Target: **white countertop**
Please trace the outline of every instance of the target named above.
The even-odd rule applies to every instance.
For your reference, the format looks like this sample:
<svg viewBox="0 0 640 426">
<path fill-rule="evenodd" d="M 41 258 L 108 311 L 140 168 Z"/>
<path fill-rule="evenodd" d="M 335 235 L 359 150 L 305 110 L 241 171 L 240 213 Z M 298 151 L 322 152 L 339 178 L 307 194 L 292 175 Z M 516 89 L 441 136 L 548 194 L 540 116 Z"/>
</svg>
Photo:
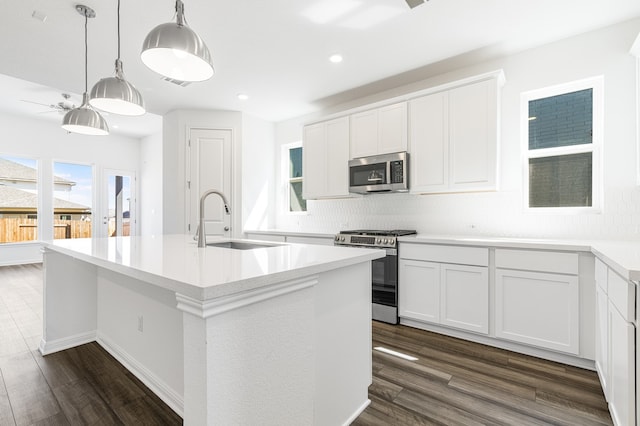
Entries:
<svg viewBox="0 0 640 426">
<path fill-rule="evenodd" d="M 270 247 L 246 250 L 211 247 L 199 248 L 191 235 L 160 235 L 162 236 L 100 238 L 56 240 L 45 242 L 45 248 L 71 256 L 95 265 L 139 279 L 199 300 L 207 300 L 331 270 L 385 256 L 385 251 L 305 244 L 275 243 Z M 209 237 L 207 242 L 228 241 L 227 239 Z"/>
<path fill-rule="evenodd" d="M 576 240 L 537 239 L 529 238 L 508 238 L 485 236 L 444 236 L 420 234 L 416 236 L 399 237 L 398 241 L 402 243 L 439 244 L 509 248 L 591 252 L 626 279 L 640 281 L 640 241 Z"/>
<path fill-rule="evenodd" d="M 300 237 L 323 238 L 333 238 L 336 233 L 326 233 L 310 232 L 294 231 L 278 229 L 269 229 L 267 230 L 245 230 L 244 232 L 245 234 L 266 235 L 275 235 L 296 236 Z"/>
</svg>

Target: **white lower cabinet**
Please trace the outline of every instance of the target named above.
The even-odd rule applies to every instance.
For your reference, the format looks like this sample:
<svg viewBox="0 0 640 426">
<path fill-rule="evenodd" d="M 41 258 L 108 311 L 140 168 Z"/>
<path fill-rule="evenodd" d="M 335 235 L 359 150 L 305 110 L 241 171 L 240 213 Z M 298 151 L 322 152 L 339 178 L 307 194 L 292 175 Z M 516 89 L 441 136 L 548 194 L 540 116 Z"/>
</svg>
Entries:
<svg viewBox="0 0 640 426">
<path fill-rule="evenodd" d="M 510 249 L 496 249 L 495 254 L 496 271 L 495 276 L 495 335 L 499 338 L 575 355 L 579 355 L 580 317 L 579 265 L 577 253 L 565 252 Z"/>
<path fill-rule="evenodd" d="M 440 324 L 485 334 L 489 333 L 489 291 L 488 268 L 476 266 L 441 264 Z"/>
<path fill-rule="evenodd" d="M 442 325 L 484 334 L 489 332 L 489 304 L 488 253 L 488 249 L 444 246 L 425 246 L 412 247 L 404 252 L 401 245 L 400 251 L 399 274 L 399 317 Z M 454 259 L 459 262 L 465 260 L 483 265 L 466 265 L 441 262 Z"/>
<path fill-rule="evenodd" d="M 597 258 L 595 267 L 597 308 L 596 325 L 596 366 L 614 424 L 619 426 L 636 424 L 636 330 L 634 324 L 635 315 L 636 293 L 635 284 L 628 281 L 609 268 Z"/>
<path fill-rule="evenodd" d="M 624 318 L 613 303 L 609 300 L 609 314 L 610 352 L 610 385 L 608 389 L 608 399 L 610 412 L 615 425 L 635 425 L 635 327 Z"/>
<path fill-rule="evenodd" d="M 578 277 L 566 275 L 527 271 L 496 269 L 496 304 L 495 309 L 496 337 L 577 355 L 579 351 L 579 296 Z"/>
<path fill-rule="evenodd" d="M 608 317 L 609 307 L 608 297 L 605 291 L 596 285 L 596 314 L 595 335 L 596 341 L 595 364 L 604 394 L 607 395 L 609 386 L 609 349 L 611 345 L 609 338 L 609 321 Z"/>
</svg>

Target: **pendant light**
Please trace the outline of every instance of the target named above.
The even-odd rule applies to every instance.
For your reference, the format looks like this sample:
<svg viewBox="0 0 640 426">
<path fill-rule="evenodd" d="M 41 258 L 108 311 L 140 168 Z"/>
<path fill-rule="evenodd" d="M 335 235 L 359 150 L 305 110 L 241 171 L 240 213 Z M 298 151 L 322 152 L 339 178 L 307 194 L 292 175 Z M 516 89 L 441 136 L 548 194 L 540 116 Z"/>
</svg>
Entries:
<svg viewBox="0 0 640 426">
<path fill-rule="evenodd" d="M 75 108 L 67 112 L 63 119 L 62 128 L 70 132 L 91 135 L 109 135 L 108 125 L 102 116 L 89 105 L 87 90 L 88 58 L 88 49 L 87 34 L 88 18 L 95 18 L 95 10 L 83 5 L 76 5 L 76 10 L 85 17 L 85 90 L 83 96 L 83 101 L 80 107 Z"/>
<path fill-rule="evenodd" d="M 176 22 L 171 22 L 159 25 L 148 34 L 143 43 L 141 58 L 144 64 L 152 70 L 171 79 L 192 82 L 203 81 L 211 78 L 214 72 L 210 53 L 204 41 L 192 30 L 187 26 L 184 14 L 184 5 L 181 0 L 177 0 L 175 5 L 176 13 Z"/>
<path fill-rule="evenodd" d="M 124 78 L 122 62 L 120 58 L 120 0 L 117 1 L 117 41 L 118 45 L 117 54 L 117 58 L 115 62 L 115 76 L 101 79 L 93 86 L 89 96 L 91 105 L 96 108 L 112 113 L 132 116 L 145 114 L 145 108 L 143 99 L 139 91 L 130 83 Z"/>
</svg>

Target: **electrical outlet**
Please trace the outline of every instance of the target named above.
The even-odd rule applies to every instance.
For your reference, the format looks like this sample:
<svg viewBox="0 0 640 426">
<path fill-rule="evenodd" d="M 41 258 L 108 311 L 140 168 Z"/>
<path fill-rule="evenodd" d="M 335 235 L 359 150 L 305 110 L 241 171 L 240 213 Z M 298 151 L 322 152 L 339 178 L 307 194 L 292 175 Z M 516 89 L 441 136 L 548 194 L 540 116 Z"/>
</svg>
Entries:
<svg viewBox="0 0 640 426">
<path fill-rule="evenodd" d="M 139 332 L 143 332 L 144 326 L 143 316 L 138 316 L 138 330 Z"/>
</svg>

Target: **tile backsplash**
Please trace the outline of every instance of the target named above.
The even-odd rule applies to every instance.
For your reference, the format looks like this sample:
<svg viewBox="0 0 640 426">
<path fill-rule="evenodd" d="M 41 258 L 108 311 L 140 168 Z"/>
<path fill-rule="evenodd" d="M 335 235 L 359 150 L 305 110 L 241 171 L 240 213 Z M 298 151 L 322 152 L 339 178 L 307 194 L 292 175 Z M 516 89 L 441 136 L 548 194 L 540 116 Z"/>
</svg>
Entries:
<svg viewBox="0 0 640 426">
<path fill-rule="evenodd" d="M 579 239 L 622 239 L 627 240 L 640 239 L 640 187 L 610 188 L 605 192 L 603 207 L 600 212 L 586 213 L 536 213 L 524 211 L 521 191 L 509 191 L 474 193 L 420 195 L 402 194 L 375 194 L 353 198 L 329 200 L 309 200 L 307 215 L 278 215 L 276 225 L 278 229 L 307 232 L 332 233 L 347 229 L 416 229 L 419 233 L 439 235 L 474 235 L 512 237 Z"/>
</svg>

